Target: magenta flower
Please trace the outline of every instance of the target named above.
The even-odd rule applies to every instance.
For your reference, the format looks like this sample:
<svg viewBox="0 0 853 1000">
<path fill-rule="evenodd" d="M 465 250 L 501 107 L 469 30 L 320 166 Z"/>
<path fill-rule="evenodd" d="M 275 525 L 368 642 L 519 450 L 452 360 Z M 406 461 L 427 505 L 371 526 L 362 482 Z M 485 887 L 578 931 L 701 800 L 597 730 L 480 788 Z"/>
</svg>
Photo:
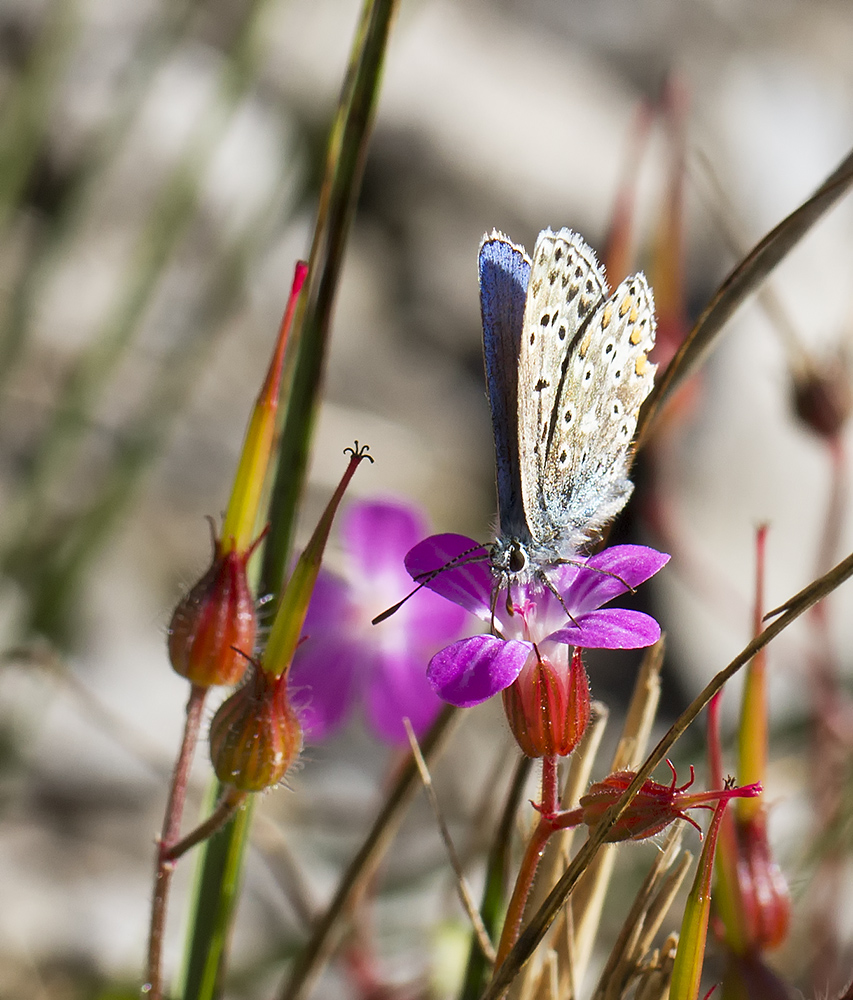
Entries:
<svg viewBox="0 0 853 1000">
<path fill-rule="evenodd" d="M 418 592 L 389 619 L 374 627 L 370 622 L 377 612 L 397 602 L 411 585 L 403 563 L 405 554 L 427 531 L 424 517 L 410 506 L 390 501 L 362 501 L 352 504 L 340 519 L 346 564 L 343 578 L 321 569 L 304 624 L 305 637 L 296 654 L 289 675 L 289 686 L 308 740 L 316 742 L 330 735 L 343 724 L 358 702 L 362 702 L 368 723 L 378 737 L 393 743 L 407 743 L 403 718 L 408 716 L 416 733 L 424 733 L 436 716 L 442 704 L 426 680 L 426 667 L 432 653 L 464 631 L 465 612 L 426 590 Z"/>
<path fill-rule="evenodd" d="M 555 566 L 548 570 L 548 578 L 560 598 L 538 581 L 511 584 L 511 603 L 504 586 L 495 598 L 496 583 L 488 559 L 488 549 L 463 535 L 447 534 L 433 536 L 416 545 L 406 556 L 406 566 L 412 578 L 487 622 L 495 634 L 480 635 L 455 642 L 433 655 L 427 674 L 430 684 L 443 700 L 464 708 L 476 705 L 512 685 L 531 656 L 569 663 L 558 647 L 626 649 L 650 646 L 660 637 L 660 627 L 654 619 L 642 612 L 601 606 L 647 580 L 665 565 L 670 557 L 646 546 L 617 545 L 589 557 L 579 557 L 575 563 Z"/>
</svg>

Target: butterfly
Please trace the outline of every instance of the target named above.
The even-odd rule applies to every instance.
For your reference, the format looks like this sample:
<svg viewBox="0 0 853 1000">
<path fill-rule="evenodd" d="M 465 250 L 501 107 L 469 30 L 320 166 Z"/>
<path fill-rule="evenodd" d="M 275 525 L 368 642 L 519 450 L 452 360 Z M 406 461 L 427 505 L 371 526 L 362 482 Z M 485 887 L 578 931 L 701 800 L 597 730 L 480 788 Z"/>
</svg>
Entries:
<svg viewBox="0 0 853 1000">
<path fill-rule="evenodd" d="M 642 273 L 626 278 L 611 295 L 594 252 L 579 235 L 565 228 L 554 234 L 549 228 L 539 233 L 531 259 L 523 249 L 495 230 L 484 238 L 479 249 L 479 274 L 485 365 L 495 440 L 499 531 L 489 556 L 493 570 L 504 582 L 544 579 L 548 567 L 577 558 L 625 505 L 634 489 L 629 477 L 632 443 L 640 407 L 652 388 L 656 366 L 647 360 L 655 338 L 654 296 Z"/>
</svg>

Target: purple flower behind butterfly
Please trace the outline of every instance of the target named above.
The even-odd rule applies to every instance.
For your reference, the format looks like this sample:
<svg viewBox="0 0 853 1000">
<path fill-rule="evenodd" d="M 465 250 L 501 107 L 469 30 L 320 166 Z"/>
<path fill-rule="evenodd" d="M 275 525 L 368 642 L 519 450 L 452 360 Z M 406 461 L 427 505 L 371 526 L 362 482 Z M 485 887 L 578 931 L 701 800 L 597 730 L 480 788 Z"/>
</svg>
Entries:
<svg viewBox="0 0 853 1000">
<path fill-rule="evenodd" d="M 624 649 L 651 646 L 660 636 L 660 627 L 654 619 L 639 611 L 601 606 L 649 579 L 668 562 L 670 556 L 644 546 L 620 545 L 549 568 L 547 577 L 553 591 L 538 580 L 514 583 L 497 591 L 488 548 L 462 535 L 446 534 L 428 537 L 406 555 L 406 567 L 413 579 L 487 622 L 494 632 L 457 641 L 432 656 L 427 673 L 430 684 L 443 700 L 461 707 L 474 706 L 513 685 L 530 659 L 568 664 L 567 652 L 559 647 Z"/>
<path fill-rule="evenodd" d="M 465 613 L 427 590 L 414 595 L 393 617 L 375 627 L 370 623 L 378 608 L 395 603 L 409 584 L 402 557 L 426 531 L 425 519 L 413 507 L 390 501 L 363 501 L 352 504 L 342 516 L 341 525 L 345 556 L 344 577 L 321 569 L 303 628 L 306 637 L 295 654 L 289 682 L 308 739 L 315 742 L 325 738 L 342 726 L 358 701 L 362 702 L 369 727 L 386 742 L 407 744 L 403 718 L 408 716 L 416 733 L 422 734 L 436 716 L 442 704 L 426 680 L 425 667 L 432 653 L 463 631 Z"/>
</svg>

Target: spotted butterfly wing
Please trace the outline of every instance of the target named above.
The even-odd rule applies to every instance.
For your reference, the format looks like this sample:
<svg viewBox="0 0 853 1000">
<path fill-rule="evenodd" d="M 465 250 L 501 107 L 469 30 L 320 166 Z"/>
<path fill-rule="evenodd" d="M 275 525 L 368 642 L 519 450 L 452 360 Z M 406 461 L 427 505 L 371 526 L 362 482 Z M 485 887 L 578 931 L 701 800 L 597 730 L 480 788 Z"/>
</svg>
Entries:
<svg viewBox="0 0 853 1000">
<path fill-rule="evenodd" d="M 646 358 L 654 342 L 655 325 L 652 293 L 641 273 L 626 279 L 609 299 L 605 277 L 591 248 L 576 234 L 564 228 L 558 234 L 546 229 L 537 240 L 529 279 L 518 363 L 518 443 L 523 508 L 533 541 L 533 562 L 553 560 L 579 552 L 623 507 L 633 490 L 629 477 L 630 449 L 640 405 L 651 390 L 655 369 Z"/>
</svg>

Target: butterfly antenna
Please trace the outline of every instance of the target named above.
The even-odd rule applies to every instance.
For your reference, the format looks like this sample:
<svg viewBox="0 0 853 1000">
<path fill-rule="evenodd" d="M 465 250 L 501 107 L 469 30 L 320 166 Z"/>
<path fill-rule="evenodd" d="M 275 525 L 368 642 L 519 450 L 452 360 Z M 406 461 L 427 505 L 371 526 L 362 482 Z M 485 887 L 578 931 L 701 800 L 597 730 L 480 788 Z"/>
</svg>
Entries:
<svg viewBox="0 0 853 1000">
<path fill-rule="evenodd" d="M 421 583 L 402 599 L 395 604 L 378 615 L 371 620 L 371 624 L 377 625 L 391 617 L 412 597 L 427 585 L 428 580 Z"/>
<path fill-rule="evenodd" d="M 371 620 L 371 624 L 376 625 L 388 619 L 395 613 L 413 596 L 443 572 L 467 563 L 478 561 L 483 557 L 474 558 L 471 554 L 484 547 L 479 545 L 461 553 L 440 567 L 419 575 L 420 579 L 419 585 L 401 600 Z"/>
</svg>

